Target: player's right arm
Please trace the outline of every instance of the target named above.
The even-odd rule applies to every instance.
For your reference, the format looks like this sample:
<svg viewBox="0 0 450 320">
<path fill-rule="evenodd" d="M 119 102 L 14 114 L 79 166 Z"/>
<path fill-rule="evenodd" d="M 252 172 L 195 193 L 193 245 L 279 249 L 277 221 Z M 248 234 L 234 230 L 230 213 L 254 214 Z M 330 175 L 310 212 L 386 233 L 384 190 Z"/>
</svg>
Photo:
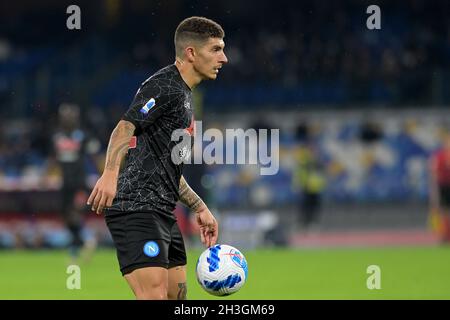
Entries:
<svg viewBox="0 0 450 320">
<path fill-rule="evenodd" d="M 108 145 L 104 170 L 102 175 L 97 182 L 87 202 L 88 206 L 92 204 L 92 210 L 99 214 L 101 213 L 105 206 L 107 207 L 111 206 L 117 190 L 117 183 L 121 162 L 128 150 L 131 137 L 134 135 L 135 129 L 135 125 L 129 121 L 121 120 L 112 132 Z"/>
<path fill-rule="evenodd" d="M 179 190 L 179 199 L 182 203 L 195 212 L 196 221 L 200 228 L 200 235 L 202 243 L 209 247 L 213 246 L 216 244 L 218 237 L 218 225 L 217 221 L 211 212 L 203 201 L 192 189 L 182 175 L 180 179 Z"/>
</svg>

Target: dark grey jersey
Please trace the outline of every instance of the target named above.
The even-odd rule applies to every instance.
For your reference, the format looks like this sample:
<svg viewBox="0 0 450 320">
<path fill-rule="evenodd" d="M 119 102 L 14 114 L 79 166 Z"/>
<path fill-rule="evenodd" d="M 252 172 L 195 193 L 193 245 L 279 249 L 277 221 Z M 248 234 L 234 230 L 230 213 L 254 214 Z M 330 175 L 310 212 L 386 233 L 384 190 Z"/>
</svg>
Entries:
<svg viewBox="0 0 450 320">
<path fill-rule="evenodd" d="M 176 160 L 186 157 L 186 147 L 174 153 L 176 157 L 175 162 L 172 154 L 180 145 L 180 141 L 187 138 L 173 139 L 173 132 L 183 132 L 192 138 L 194 122 L 191 90 L 183 80 L 175 65 L 170 65 L 157 72 L 143 83 L 136 94 L 132 103 L 122 119 L 133 123 L 136 127 L 135 134 L 131 140 L 128 153 L 125 159 L 125 164 L 119 176 L 116 196 L 111 207 L 107 210 L 107 214 L 113 214 L 118 212 L 156 212 L 171 215 L 179 198 L 179 183 L 182 173 L 182 163 Z M 187 153 L 190 153 L 191 142 Z"/>
</svg>

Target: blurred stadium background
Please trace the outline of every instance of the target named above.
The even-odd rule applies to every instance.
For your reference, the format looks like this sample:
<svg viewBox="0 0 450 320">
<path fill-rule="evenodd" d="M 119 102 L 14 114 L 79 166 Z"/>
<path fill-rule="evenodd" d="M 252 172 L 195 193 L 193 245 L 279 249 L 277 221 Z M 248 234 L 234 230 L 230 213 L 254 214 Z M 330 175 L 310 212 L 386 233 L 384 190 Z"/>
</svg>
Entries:
<svg viewBox="0 0 450 320">
<path fill-rule="evenodd" d="M 202 120 L 204 128 L 280 128 L 280 171 L 274 176 L 262 176 L 254 165 L 187 165 L 185 176 L 194 189 L 205 198 L 220 220 L 222 242 L 237 246 L 256 258 L 259 249 L 266 258 L 268 246 L 275 255 L 290 251 L 291 265 L 316 264 L 332 264 L 349 253 L 368 255 L 367 251 L 346 251 L 348 247 L 412 247 L 400 249 L 399 274 L 411 263 L 434 261 L 442 272 L 434 275 L 444 281 L 424 281 L 422 292 L 406 288 L 386 297 L 427 297 L 450 298 L 448 248 L 436 248 L 441 245 L 431 222 L 428 208 L 429 180 L 428 160 L 431 154 L 441 146 L 445 130 L 450 129 L 450 26 L 448 1 L 338 1 L 259 1 L 130 1 L 112 0 L 71 2 L 43 0 L 38 2 L 22 0 L 0 3 L 0 249 L 0 271 L 11 271 L 23 264 L 33 265 L 38 249 L 65 249 L 71 239 L 59 215 L 61 172 L 52 160 L 51 143 L 59 106 L 64 102 L 80 105 L 83 126 L 98 140 L 97 153 L 85 159 L 88 184 L 93 185 L 101 171 L 109 135 L 130 102 L 140 83 L 161 67 L 174 62 L 173 33 L 180 20 L 192 15 L 207 16 L 221 23 L 226 33 L 225 41 L 229 64 L 222 69 L 217 81 L 203 84 L 195 90 L 197 120 Z M 97 238 L 116 282 L 123 282 L 116 271 L 111 239 L 102 218 L 90 213 L 86 206 L 85 236 Z M 316 290 L 309 297 L 299 288 L 283 290 L 287 298 L 369 297 L 365 295 L 334 293 L 313 282 L 309 288 Z M 198 236 L 190 223 L 190 213 L 180 206 L 176 211 L 193 259 L 199 250 Z M 374 3 L 381 7 L 382 30 L 368 30 L 366 7 Z M 66 9 L 72 3 L 81 7 L 81 30 L 68 30 Z M 12 278 L 0 280 L 0 298 L 55 298 L 51 295 L 9 295 L 3 288 L 13 288 Z M 385 251 L 382 261 L 391 261 L 394 251 L 375 249 L 374 258 Z M 364 288 L 367 265 L 377 263 L 365 258 L 360 262 Z M 420 277 L 423 271 L 431 276 L 434 264 L 427 269 L 422 265 L 412 277 Z M 306 249 L 315 248 L 325 257 L 318 260 Z M 246 298 L 261 298 L 258 285 Z M 64 257 L 59 250 L 50 250 L 57 257 Z M 102 298 L 94 294 L 83 297 Z M 80 194 L 81 206 L 86 199 Z M 413 278 L 404 278 L 407 285 Z"/>
</svg>

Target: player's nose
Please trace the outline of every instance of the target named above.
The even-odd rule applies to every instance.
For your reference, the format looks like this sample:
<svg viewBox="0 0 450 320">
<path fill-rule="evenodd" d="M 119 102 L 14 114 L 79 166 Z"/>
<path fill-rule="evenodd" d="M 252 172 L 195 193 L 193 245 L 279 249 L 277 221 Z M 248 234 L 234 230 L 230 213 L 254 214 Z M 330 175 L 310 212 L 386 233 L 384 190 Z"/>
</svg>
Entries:
<svg viewBox="0 0 450 320">
<path fill-rule="evenodd" d="M 226 53 L 223 53 L 219 62 L 223 64 L 224 64 L 228 63 L 228 59 L 225 54 Z"/>
</svg>

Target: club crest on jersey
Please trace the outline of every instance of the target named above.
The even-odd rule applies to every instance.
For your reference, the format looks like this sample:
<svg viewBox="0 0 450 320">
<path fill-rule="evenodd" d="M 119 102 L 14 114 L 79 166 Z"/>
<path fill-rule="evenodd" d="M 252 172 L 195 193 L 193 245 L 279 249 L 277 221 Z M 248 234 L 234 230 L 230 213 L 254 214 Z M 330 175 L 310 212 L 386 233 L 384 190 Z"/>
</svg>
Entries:
<svg viewBox="0 0 450 320">
<path fill-rule="evenodd" d="M 156 99 L 152 98 L 146 102 L 140 110 L 141 113 L 145 115 L 147 115 L 150 110 L 155 104 L 155 100 Z"/>
</svg>

